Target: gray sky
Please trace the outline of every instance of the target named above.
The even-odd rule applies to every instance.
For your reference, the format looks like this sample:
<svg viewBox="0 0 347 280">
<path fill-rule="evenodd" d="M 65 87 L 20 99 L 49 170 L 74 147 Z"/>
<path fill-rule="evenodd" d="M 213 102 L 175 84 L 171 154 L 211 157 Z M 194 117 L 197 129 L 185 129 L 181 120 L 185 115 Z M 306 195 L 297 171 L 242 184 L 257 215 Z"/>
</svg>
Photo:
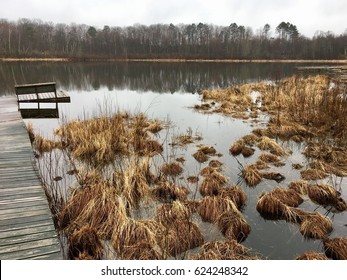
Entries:
<svg viewBox="0 0 347 280">
<path fill-rule="evenodd" d="M 21 18 L 38 19 L 55 23 L 72 23 L 92 25 L 101 28 L 105 25 L 122 27 L 139 23 L 147 25 L 158 23 L 203 23 L 227 26 L 234 22 L 238 24 L 252 27 L 254 32 L 269 22 L 273 35 L 276 26 L 282 21 L 289 22 L 296 25 L 300 33 L 311 38 L 317 30 L 334 32 L 336 34 L 342 34 L 347 28 L 347 0 L 301 0 L 264 0 L 260 1 L 250 0 L 134 0 L 0 0 L 1 7 L 0 18 L 16 21 Z"/>
</svg>

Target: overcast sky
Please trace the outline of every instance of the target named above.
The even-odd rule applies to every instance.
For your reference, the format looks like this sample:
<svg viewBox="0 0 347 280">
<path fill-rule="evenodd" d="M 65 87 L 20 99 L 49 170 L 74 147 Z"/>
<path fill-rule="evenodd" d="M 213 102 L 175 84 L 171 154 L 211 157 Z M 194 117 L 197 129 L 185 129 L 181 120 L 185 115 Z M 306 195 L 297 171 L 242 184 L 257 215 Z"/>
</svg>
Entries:
<svg viewBox="0 0 347 280">
<path fill-rule="evenodd" d="M 317 30 L 334 32 L 336 34 L 342 34 L 347 28 L 347 0 L 260 0 L 180 0 L 0 0 L 1 7 L 0 18 L 16 21 L 21 18 L 38 19 L 49 22 L 71 24 L 69 23 L 86 24 L 101 28 L 105 25 L 122 27 L 139 23 L 147 25 L 158 23 L 203 23 L 227 26 L 235 21 L 238 25 L 251 26 L 254 32 L 268 22 L 274 35 L 275 28 L 281 21 L 290 22 L 296 25 L 300 33 L 311 38 Z"/>
</svg>

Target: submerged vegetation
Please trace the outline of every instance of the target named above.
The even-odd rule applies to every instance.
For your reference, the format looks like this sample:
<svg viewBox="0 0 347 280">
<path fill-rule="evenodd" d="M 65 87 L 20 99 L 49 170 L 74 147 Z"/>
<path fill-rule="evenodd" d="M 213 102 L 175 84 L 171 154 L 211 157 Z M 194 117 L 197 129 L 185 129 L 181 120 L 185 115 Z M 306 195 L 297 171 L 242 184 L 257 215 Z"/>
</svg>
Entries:
<svg viewBox="0 0 347 280">
<path fill-rule="evenodd" d="M 249 201 L 244 189 L 273 181 L 274 187 L 260 194 L 254 207 L 265 220 L 281 220 L 298 225 L 298 230 L 305 238 L 323 240 L 326 256 L 316 252 L 307 252 L 296 259 L 345 259 L 343 239 L 328 239 L 335 225 L 328 215 L 332 212 L 336 214 L 347 211 L 347 205 L 333 180 L 327 182 L 326 178 L 344 177 L 347 172 L 347 127 L 346 116 L 347 110 L 346 87 L 324 76 L 307 77 L 293 77 L 271 83 L 245 84 L 226 89 L 202 91 L 203 105 L 195 106 L 196 110 L 218 113 L 251 122 L 255 127 L 252 132 L 235 141 L 230 145 L 228 158 L 216 159 L 222 156 L 214 146 L 199 143 L 203 140 L 200 134 L 193 136 L 191 131 L 168 139 L 170 125 L 159 120 L 151 120 L 144 113 L 133 114 L 126 112 L 106 113 L 92 119 L 79 119 L 65 122 L 55 132 L 54 139 L 45 139 L 34 133 L 33 128 L 28 128 L 33 147 L 44 166 L 43 177 L 57 228 L 67 248 L 67 257 L 74 259 L 102 259 L 111 257 L 121 259 L 256 259 L 260 256 L 241 244 L 252 232 L 252 226 L 242 212 Z M 295 143 L 302 146 L 303 155 L 308 159 L 306 163 L 291 163 L 290 166 L 302 180 L 292 181 L 286 187 L 278 185 L 286 180 L 287 175 L 282 170 L 291 154 L 290 146 L 282 143 Z M 235 184 L 223 173 L 230 159 L 239 162 L 239 181 Z M 220 240 L 210 240 L 203 229 L 204 223 L 209 223 L 221 236 Z M 188 159 L 200 169 L 195 174 L 184 164 Z M 197 147 L 181 156 L 176 149 L 187 149 L 188 144 Z M 266 116 L 266 126 L 257 124 L 258 116 Z M 318 207 L 313 211 L 308 211 L 304 206 L 306 202 Z M 254 92 L 259 93 L 256 100 L 251 99 Z M 57 166 L 51 166 L 55 158 Z M 159 135 L 166 135 L 165 140 Z"/>
</svg>

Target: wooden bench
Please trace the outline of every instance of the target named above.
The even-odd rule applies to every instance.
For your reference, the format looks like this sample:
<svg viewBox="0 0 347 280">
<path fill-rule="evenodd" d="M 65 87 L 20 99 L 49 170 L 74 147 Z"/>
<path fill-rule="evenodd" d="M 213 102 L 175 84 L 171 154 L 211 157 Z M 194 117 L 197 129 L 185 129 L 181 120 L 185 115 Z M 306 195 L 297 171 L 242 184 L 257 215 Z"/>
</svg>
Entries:
<svg viewBox="0 0 347 280">
<path fill-rule="evenodd" d="M 38 103 L 38 109 L 40 109 L 40 103 L 56 103 L 56 107 L 58 103 L 70 103 L 70 97 L 64 92 L 60 90 L 58 92 L 56 89 L 56 82 L 50 82 L 48 83 L 27 84 L 23 85 L 15 85 L 15 91 L 17 98 L 18 103 Z"/>
</svg>

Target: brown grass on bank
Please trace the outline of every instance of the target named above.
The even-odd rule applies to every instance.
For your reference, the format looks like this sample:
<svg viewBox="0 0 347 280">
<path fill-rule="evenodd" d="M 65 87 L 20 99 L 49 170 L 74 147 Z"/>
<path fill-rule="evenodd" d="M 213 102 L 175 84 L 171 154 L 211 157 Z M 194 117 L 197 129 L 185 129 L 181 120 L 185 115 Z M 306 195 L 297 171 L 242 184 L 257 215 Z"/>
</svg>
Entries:
<svg viewBox="0 0 347 280">
<path fill-rule="evenodd" d="M 250 260 L 257 259 L 256 257 L 251 255 L 249 249 L 244 246 L 240 244 L 235 240 L 226 240 L 224 241 L 209 241 L 205 243 L 201 246 L 200 251 L 198 254 L 192 256 L 191 258 L 195 260 Z"/>
<path fill-rule="evenodd" d="M 68 238 L 68 255 L 69 259 L 80 260 L 98 260 L 102 259 L 103 253 L 103 246 L 95 230 L 89 225 L 84 225 L 79 229 L 75 230 Z"/>
<path fill-rule="evenodd" d="M 325 216 L 317 212 L 312 213 L 308 214 L 310 215 L 306 215 L 300 225 L 300 231 L 302 235 L 308 238 L 318 239 L 322 239 L 327 237 L 327 236 L 333 229 L 331 220 Z"/>
<path fill-rule="evenodd" d="M 247 184 L 252 187 L 254 187 L 260 183 L 262 179 L 261 175 L 258 169 L 253 165 L 246 165 L 248 166 L 244 166 L 241 173 L 242 173 L 242 176 Z"/>
<path fill-rule="evenodd" d="M 329 260 L 324 254 L 317 252 L 312 251 L 308 251 L 295 258 L 295 260 Z"/>
<path fill-rule="evenodd" d="M 336 260 L 347 260 L 347 238 L 345 237 L 336 238 L 328 239 L 323 240 L 324 245 L 325 253 L 329 258 Z"/>
<path fill-rule="evenodd" d="M 164 175 L 169 176 L 175 177 L 183 173 L 183 169 L 179 163 L 175 162 L 170 162 L 172 163 L 164 163 L 161 168 L 161 171 Z"/>
</svg>

